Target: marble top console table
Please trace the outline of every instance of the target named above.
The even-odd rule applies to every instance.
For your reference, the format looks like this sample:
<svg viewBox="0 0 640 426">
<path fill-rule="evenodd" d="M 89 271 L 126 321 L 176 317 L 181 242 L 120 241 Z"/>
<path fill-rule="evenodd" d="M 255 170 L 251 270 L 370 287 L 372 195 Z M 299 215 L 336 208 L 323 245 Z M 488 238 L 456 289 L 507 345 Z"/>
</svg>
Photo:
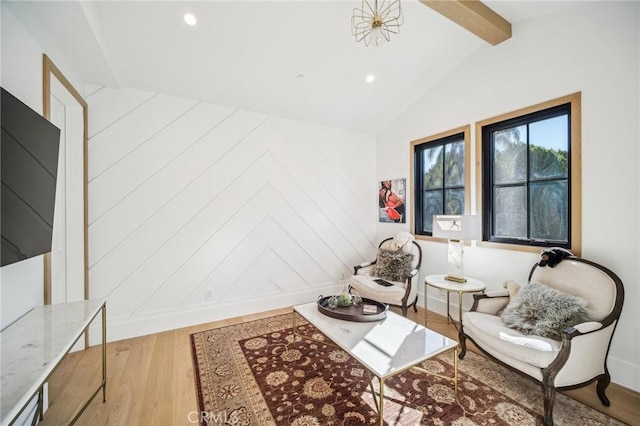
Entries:
<svg viewBox="0 0 640 426">
<path fill-rule="evenodd" d="M 1 386 L 0 407 L 0 422 L 2 426 L 14 423 L 32 399 L 38 395 L 36 415 L 42 418 L 42 388 L 61 361 L 76 343 L 99 313 L 102 313 L 102 383 L 70 422 L 72 425 L 102 389 L 103 402 L 106 401 L 106 300 L 89 300 L 51 305 L 37 306 L 0 333 L 0 382 Z"/>
</svg>

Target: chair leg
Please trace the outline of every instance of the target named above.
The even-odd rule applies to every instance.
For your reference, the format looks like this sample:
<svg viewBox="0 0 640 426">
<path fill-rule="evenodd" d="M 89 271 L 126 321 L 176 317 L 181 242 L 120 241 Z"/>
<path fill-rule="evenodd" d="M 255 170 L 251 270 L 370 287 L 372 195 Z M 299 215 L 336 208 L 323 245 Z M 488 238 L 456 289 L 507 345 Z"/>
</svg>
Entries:
<svg viewBox="0 0 640 426">
<path fill-rule="evenodd" d="M 607 369 L 605 367 L 605 376 L 598 380 L 596 390 L 599 398 L 602 404 L 606 406 L 610 406 L 610 402 L 605 393 L 606 389 L 610 383 L 610 375 Z"/>
<path fill-rule="evenodd" d="M 545 426 L 552 426 L 554 425 L 552 413 L 555 400 L 555 387 L 551 385 L 543 378 L 542 386 L 544 403 L 544 418 L 543 422 Z"/>
<path fill-rule="evenodd" d="M 416 294 L 416 297 L 412 305 L 415 313 L 417 313 L 418 312 L 417 307 L 418 297 Z"/>
<path fill-rule="evenodd" d="M 406 302 L 403 302 L 401 307 L 402 309 L 402 315 L 405 317 L 407 317 L 407 314 L 408 308 L 406 304 Z"/>
<path fill-rule="evenodd" d="M 463 331 L 462 327 L 461 326 L 459 333 L 459 340 L 460 348 L 458 356 L 459 359 L 462 360 L 466 354 L 466 349 L 467 351 L 466 344 L 466 336 Z"/>
</svg>

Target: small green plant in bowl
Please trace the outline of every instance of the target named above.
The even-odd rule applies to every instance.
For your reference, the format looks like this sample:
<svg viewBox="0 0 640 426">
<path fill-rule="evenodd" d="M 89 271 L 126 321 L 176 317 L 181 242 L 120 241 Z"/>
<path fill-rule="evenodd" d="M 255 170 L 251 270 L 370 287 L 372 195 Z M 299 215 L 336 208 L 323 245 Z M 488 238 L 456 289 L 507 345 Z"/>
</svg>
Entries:
<svg viewBox="0 0 640 426">
<path fill-rule="evenodd" d="M 330 296 L 327 302 L 328 307 L 332 309 L 336 308 L 338 305 L 338 298 L 335 296 Z"/>
<path fill-rule="evenodd" d="M 338 305 L 344 307 L 350 306 L 352 302 L 352 296 L 348 292 L 344 292 L 337 296 L 338 301 Z"/>
</svg>

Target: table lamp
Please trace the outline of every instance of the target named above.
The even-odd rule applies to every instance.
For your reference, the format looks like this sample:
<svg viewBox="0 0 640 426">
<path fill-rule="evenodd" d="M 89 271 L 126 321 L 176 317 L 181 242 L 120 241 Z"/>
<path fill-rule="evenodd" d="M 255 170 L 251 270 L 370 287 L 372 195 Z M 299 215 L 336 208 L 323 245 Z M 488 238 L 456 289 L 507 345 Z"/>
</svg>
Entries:
<svg viewBox="0 0 640 426">
<path fill-rule="evenodd" d="M 481 227 L 480 216 L 474 215 L 433 215 L 433 221 L 432 236 L 438 238 L 448 238 L 448 270 L 445 279 L 451 281 L 463 283 L 468 280 L 464 277 L 463 254 L 464 240 L 479 240 L 481 237 Z"/>
</svg>

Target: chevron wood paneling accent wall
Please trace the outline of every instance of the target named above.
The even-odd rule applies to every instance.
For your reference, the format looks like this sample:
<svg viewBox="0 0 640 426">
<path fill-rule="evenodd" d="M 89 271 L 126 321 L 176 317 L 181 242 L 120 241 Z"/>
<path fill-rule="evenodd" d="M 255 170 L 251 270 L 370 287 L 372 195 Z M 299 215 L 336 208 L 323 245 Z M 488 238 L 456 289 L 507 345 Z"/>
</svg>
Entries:
<svg viewBox="0 0 640 426">
<path fill-rule="evenodd" d="M 352 265 L 374 257 L 376 245 L 375 136 L 279 118 L 249 111 L 136 90 L 100 88 L 89 96 L 89 229 L 90 297 L 107 297 L 111 340 L 119 339 L 314 300 L 319 294 L 332 292 L 351 272 Z"/>
</svg>

